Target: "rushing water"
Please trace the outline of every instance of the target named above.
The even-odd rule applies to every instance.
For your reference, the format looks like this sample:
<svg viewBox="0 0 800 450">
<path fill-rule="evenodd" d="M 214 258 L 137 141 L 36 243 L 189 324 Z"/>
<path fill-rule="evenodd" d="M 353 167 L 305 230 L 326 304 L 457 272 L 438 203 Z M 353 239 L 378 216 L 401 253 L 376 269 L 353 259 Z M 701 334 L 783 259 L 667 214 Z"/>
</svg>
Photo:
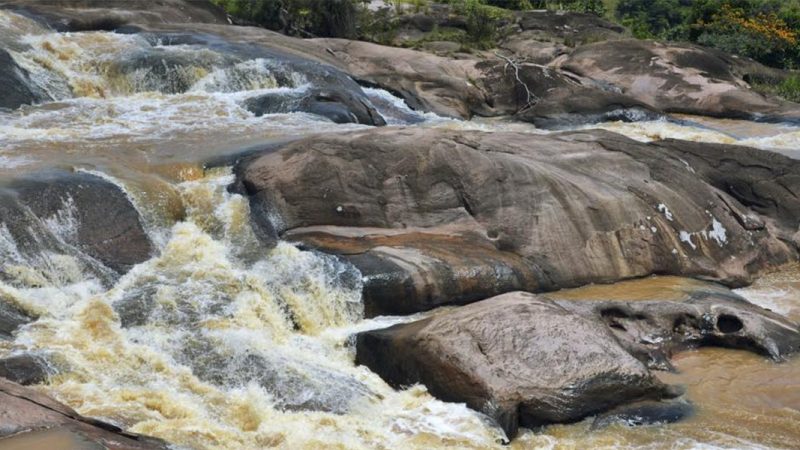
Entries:
<svg viewBox="0 0 800 450">
<path fill-rule="evenodd" d="M 0 113 L 0 179 L 58 165 L 98 173 L 121 186 L 134 200 L 158 249 L 156 256 L 134 268 L 109 288 L 64 255 L 45 282 L 25 282 L 32 272 L 17 268 L 18 278 L 0 283 L 0 297 L 42 317 L 21 330 L 13 343 L 0 343 L 0 356 L 25 351 L 43 355 L 55 373 L 43 390 L 85 414 L 116 423 L 132 431 L 155 435 L 185 448 L 232 449 L 273 447 L 296 448 L 500 448 L 502 433 L 463 405 L 439 402 L 419 386 L 396 392 L 366 368 L 353 365 L 352 333 L 417 318 L 387 317 L 363 320 L 359 274 L 337 260 L 281 243 L 271 251 L 261 247 L 250 229 L 248 202 L 224 189 L 233 179 L 229 168 L 203 170 L 202 162 L 253 145 L 301 135 L 364 128 L 359 125 L 336 125 L 321 117 L 300 113 L 255 116 L 240 106 L 243 99 L 264 93 L 308 89 L 300 74 L 281 86 L 270 73 L 270 61 L 250 60 L 232 66 L 221 64 L 225 56 L 191 45 L 165 45 L 136 36 L 99 32 L 57 34 L 17 15 L 0 11 L 0 42 L 55 101 Z M 800 446 L 800 359 L 779 366 L 754 355 L 730 351 L 704 350 L 680 355 L 675 363 L 682 373 L 663 375 L 667 381 L 687 384 L 699 414 L 683 423 L 667 426 L 590 430 L 590 421 L 521 434 L 511 448 L 743 448 L 790 448 Z M 787 126 L 682 118 L 681 122 L 610 123 L 599 126 L 642 140 L 673 138 L 751 145 L 790 153 L 800 148 L 800 129 Z M 413 112 L 384 90 L 366 90 L 389 124 L 545 133 L 525 124 L 496 120 L 461 122 Z M 800 320 L 800 270 L 792 266 L 740 292 L 755 302 Z M 148 47 L 198 61 L 196 67 L 162 79 L 143 71 L 122 75 L 114 69 L 116 63 Z M 579 295 L 626 299 L 662 294 L 691 282 L 669 278 L 655 278 L 607 287 L 585 288 Z M 0 235 L 0 254 L 13 254 L 14 244 Z M 172 94 L 176 79 L 190 88 Z M 48 221 L 55 231 L 67 223 Z"/>
</svg>

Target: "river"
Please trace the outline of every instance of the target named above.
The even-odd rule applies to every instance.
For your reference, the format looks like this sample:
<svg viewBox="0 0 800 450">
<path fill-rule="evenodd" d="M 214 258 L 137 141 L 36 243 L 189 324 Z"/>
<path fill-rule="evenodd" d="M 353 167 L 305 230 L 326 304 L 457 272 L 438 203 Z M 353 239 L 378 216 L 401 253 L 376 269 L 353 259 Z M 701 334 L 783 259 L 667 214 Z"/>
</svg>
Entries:
<svg viewBox="0 0 800 450">
<path fill-rule="evenodd" d="M 299 74 L 290 86 L 278 84 L 263 61 L 255 60 L 230 67 L 179 74 L 192 85 L 185 93 L 169 93 L 169 77 L 157 83 L 145 72 L 119 76 L 111 64 L 142 48 L 161 45 L 138 36 L 104 32 L 54 33 L 19 15 L 0 10 L 0 39 L 18 64 L 30 71 L 55 101 L 0 113 L 0 180 L 52 167 L 66 167 L 101 175 L 123 188 L 139 211 L 158 253 L 108 286 L 80 269 L 68 255 L 55 255 L 47 268 L 14 258 L 15 244 L 0 232 L 0 250 L 15 279 L 0 282 L 0 297 L 42 317 L 19 332 L 14 342 L 0 342 L 0 356 L 24 351 L 44 354 L 55 372 L 48 384 L 38 387 L 85 415 L 109 421 L 128 430 L 160 437 L 182 448 L 213 449 L 266 448 L 501 448 L 502 432 L 463 405 L 437 401 L 420 385 L 396 392 L 367 368 L 355 366 L 351 335 L 356 331 L 386 326 L 419 317 L 362 318 L 359 284 L 342 282 L 349 268 L 332 258 L 300 250 L 286 242 L 263 252 L 249 225 L 248 201 L 225 190 L 234 179 L 229 167 L 204 169 L 203 162 L 255 145 L 301 136 L 365 128 L 361 125 L 342 125 L 305 113 L 254 115 L 240 106 L 243 99 L 268 92 L 307 89 L 307 82 Z M 666 381 L 686 384 L 698 414 L 679 424 L 633 428 L 620 425 L 592 431 L 590 421 L 525 432 L 511 444 L 512 449 L 535 448 L 800 448 L 800 358 L 781 364 L 739 351 L 707 349 L 682 353 L 674 360 L 679 373 L 662 375 Z M 674 120 L 596 125 L 642 141 L 670 138 L 753 146 L 800 157 L 800 128 L 787 125 L 681 117 Z M 392 125 L 548 133 L 530 125 L 497 120 L 458 121 L 414 112 L 387 92 L 367 90 Z M 792 265 L 767 276 L 739 293 L 754 302 L 800 321 L 800 267 Z M 611 286 L 582 288 L 581 295 L 625 299 L 636 293 L 654 293 L 688 281 L 669 277 L 645 279 Z M 123 327 L 112 305 L 147 291 L 158 305 L 147 323 Z M 191 45 L 171 45 L 163 49 L 207 61 L 219 56 Z M 48 224 L 57 236 L 70 226 L 68 214 Z M 322 402 L 330 412 L 303 411 L 306 402 Z M 269 367 L 253 367 L 254 355 Z M 415 125 L 391 117 L 414 117 Z"/>
</svg>

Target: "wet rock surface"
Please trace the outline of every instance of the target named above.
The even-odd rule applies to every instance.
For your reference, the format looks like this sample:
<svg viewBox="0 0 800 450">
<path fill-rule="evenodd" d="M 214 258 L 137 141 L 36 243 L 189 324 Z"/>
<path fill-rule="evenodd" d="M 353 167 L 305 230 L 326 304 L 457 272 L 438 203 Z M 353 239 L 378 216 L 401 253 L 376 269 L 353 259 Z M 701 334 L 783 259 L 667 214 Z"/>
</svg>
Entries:
<svg viewBox="0 0 800 450">
<path fill-rule="evenodd" d="M 0 447 L 4 444 L 4 439 L 25 433 L 54 428 L 66 430 L 101 448 L 125 450 L 164 449 L 169 448 L 167 444 L 160 440 L 125 432 L 113 425 L 81 416 L 70 408 L 41 393 L 4 379 L 0 377 Z M 14 445 L 14 441 L 7 441 L 10 445 Z"/>
<path fill-rule="evenodd" d="M 39 355 L 26 353 L 11 356 L 4 358 L 0 358 L 0 377 L 5 378 L 16 383 L 23 385 L 43 384 L 53 372 L 45 358 Z"/>
<path fill-rule="evenodd" d="M 12 339 L 14 332 L 21 326 L 34 320 L 31 316 L 10 303 L 0 295 L 0 340 L 8 340 Z"/>
<path fill-rule="evenodd" d="M 23 105 L 35 103 L 50 99 L 45 92 L 35 87 L 34 83 L 31 82 L 30 74 L 16 63 L 8 52 L 0 47 L 0 111 L 4 108 L 11 109 L 15 109 Z"/>
<path fill-rule="evenodd" d="M 678 400 L 670 402 L 641 402 L 628 405 L 624 405 L 602 414 L 598 415 L 592 423 L 592 429 L 595 430 L 616 424 L 621 424 L 629 426 L 660 425 L 678 422 L 686 419 L 690 417 L 694 414 L 695 410 L 692 404 L 684 400 Z"/>
<path fill-rule="evenodd" d="M 213 351 L 201 353 L 195 348 L 185 354 L 187 364 L 200 379 L 221 386 L 240 386 L 255 382 L 272 395 L 278 409 L 288 411 L 316 411 L 346 414 L 358 403 L 374 400 L 376 396 L 366 385 L 352 377 L 347 376 L 322 366 L 291 359 L 281 355 L 264 356 L 256 354 L 223 355 Z"/>
<path fill-rule="evenodd" d="M 291 94 L 267 94 L 245 100 L 244 106 L 258 117 L 267 114 L 294 112 L 303 112 L 325 117 L 336 123 L 356 123 L 368 125 L 384 125 L 385 121 L 370 103 L 346 92 L 334 91 L 327 91 L 315 89 L 310 92 Z"/>
<path fill-rule="evenodd" d="M 409 314 L 447 304 L 460 304 L 469 303 L 506 292 L 523 289 L 532 291 L 543 288 L 539 283 L 543 276 L 527 265 L 524 259 L 512 253 L 498 250 L 485 236 L 460 236 L 429 233 L 424 230 L 393 234 L 386 230 L 331 227 L 293 229 L 283 235 L 285 240 L 301 242 L 306 247 L 337 255 L 355 266 L 364 278 L 363 297 L 366 316 Z"/>
<path fill-rule="evenodd" d="M 410 313 L 450 302 L 463 303 L 517 289 L 544 291 L 596 282 L 610 282 L 657 273 L 701 277 L 734 286 L 746 284 L 759 270 L 797 257 L 790 223 L 781 228 L 768 208 L 756 212 L 703 178 L 703 167 L 693 168 L 680 155 L 659 144 L 641 144 L 611 133 L 597 131 L 543 136 L 508 133 L 455 132 L 443 130 L 404 129 L 368 131 L 300 140 L 238 168 L 240 188 L 250 196 L 253 219 L 263 238 L 269 240 L 281 236 L 345 257 L 367 273 L 367 310 Z M 760 163 L 777 169 L 781 158 L 765 151 Z M 760 178 L 766 190 L 772 181 Z"/>
<path fill-rule="evenodd" d="M 114 184 L 100 177 L 86 173 L 61 171 L 50 171 L 16 179 L 7 184 L 0 194 L 5 199 L 0 206 L 0 220 L 15 246 L 4 250 L 10 252 L 4 272 L 12 271 L 15 259 L 44 259 L 41 264 L 48 264 L 49 253 L 73 256 L 104 279 L 110 276 L 98 263 L 120 273 L 126 272 L 132 266 L 149 258 L 153 249 L 136 209 L 124 191 Z M 50 258 L 49 263 L 58 265 Z"/>
</svg>

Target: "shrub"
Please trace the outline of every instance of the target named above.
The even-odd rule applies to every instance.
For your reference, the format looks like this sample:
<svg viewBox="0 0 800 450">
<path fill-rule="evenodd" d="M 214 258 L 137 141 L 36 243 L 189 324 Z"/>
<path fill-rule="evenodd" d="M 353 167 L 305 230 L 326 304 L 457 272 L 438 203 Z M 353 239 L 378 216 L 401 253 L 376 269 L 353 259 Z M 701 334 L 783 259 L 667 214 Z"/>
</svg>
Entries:
<svg viewBox="0 0 800 450">
<path fill-rule="evenodd" d="M 555 9 L 591 13 L 599 15 L 603 15 L 605 12 L 605 3 L 601 0 L 534 0 L 530 2 L 535 9 Z"/>
<path fill-rule="evenodd" d="M 779 84 L 777 88 L 777 94 L 785 99 L 793 102 L 800 103 L 800 75 L 792 75 Z"/>
<path fill-rule="evenodd" d="M 770 65 L 777 66 L 790 64 L 798 43 L 798 33 L 788 28 L 787 24 L 773 12 L 764 12 L 750 13 L 741 7 L 734 7 L 729 4 L 724 4 L 720 10 L 712 15 L 709 22 L 700 21 L 692 26 L 699 30 L 698 43 L 714 47 L 729 52 L 753 58 Z"/>
</svg>

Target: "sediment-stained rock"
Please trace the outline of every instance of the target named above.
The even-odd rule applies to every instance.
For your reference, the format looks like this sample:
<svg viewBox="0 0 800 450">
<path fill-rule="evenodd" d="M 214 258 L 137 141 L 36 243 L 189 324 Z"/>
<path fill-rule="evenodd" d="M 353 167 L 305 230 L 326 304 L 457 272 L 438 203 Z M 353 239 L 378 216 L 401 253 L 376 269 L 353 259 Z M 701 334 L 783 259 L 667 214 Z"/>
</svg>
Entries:
<svg viewBox="0 0 800 450">
<path fill-rule="evenodd" d="M 363 332 L 357 335 L 357 362 L 368 367 L 395 387 L 423 382 L 435 396 L 447 401 L 461 402 L 492 417 L 512 438 L 518 426 L 530 427 L 573 421 L 614 408 L 613 412 L 599 419 L 599 424 L 618 419 L 634 420 L 642 423 L 677 421 L 692 411 L 683 404 L 658 404 L 651 401 L 682 394 L 679 389 L 667 387 L 656 380 L 647 368 L 670 369 L 668 357 L 677 350 L 702 346 L 718 346 L 742 349 L 771 356 L 776 362 L 800 350 L 800 325 L 712 286 L 709 290 L 699 290 L 686 301 L 638 301 L 556 300 L 521 292 L 509 293 L 463 307 L 437 312 L 425 319 L 384 329 Z"/>
<path fill-rule="evenodd" d="M 251 196 L 252 215 L 260 235 L 270 240 L 282 236 L 347 258 L 376 281 L 366 283 L 367 310 L 409 313 L 449 302 L 462 303 L 517 289 L 544 291 L 596 282 L 610 282 L 657 273 L 701 277 L 733 286 L 743 285 L 762 269 L 797 258 L 791 223 L 773 221 L 771 208 L 753 210 L 702 176 L 712 168 L 692 167 L 681 155 L 662 145 L 639 143 L 611 133 L 594 131 L 543 136 L 521 134 L 395 128 L 302 139 L 238 168 L 240 188 Z M 779 163 L 766 151 L 760 161 L 769 168 Z M 766 175 L 758 179 L 763 191 L 772 183 Z M 792 181 L 795 168 L 789 166 L 782 180 Z"/>
<path fill-rule="evenodd" d="M 526 293 L 511 293 L 449 311 L 417 322 L 362 333 L 357 336 L 357 363 L 364 364 L 394 386 L 424 383 L 432 394 L 446 401 L 462 402 L 496 420 L 510 438 L 515 435 L 519 426 L 535 427 L 553 423 L 571 422 L 628 402 L 646 399 L 657 400 L 677 393 L 654 377 L 644 365 L 626 352 L 602 323 L 570 312 L 558 305 Z"/>
<path fill-rule="evenodd" d="M 15 437 L 25 433 L 37 432 L 41 430 L 58 429 L 79 437 L 83 443 L 113 450 L 135 450 L 168 449 L 168 444 L 160 440 L 125 432 L 113 425 L 81 416 L 72 409 L 37 391 L 0 378 L 0 448 L 6 442 L 13 447 Z M 96 448 L 87 445 L 80 448 Z"/>
</svg>

